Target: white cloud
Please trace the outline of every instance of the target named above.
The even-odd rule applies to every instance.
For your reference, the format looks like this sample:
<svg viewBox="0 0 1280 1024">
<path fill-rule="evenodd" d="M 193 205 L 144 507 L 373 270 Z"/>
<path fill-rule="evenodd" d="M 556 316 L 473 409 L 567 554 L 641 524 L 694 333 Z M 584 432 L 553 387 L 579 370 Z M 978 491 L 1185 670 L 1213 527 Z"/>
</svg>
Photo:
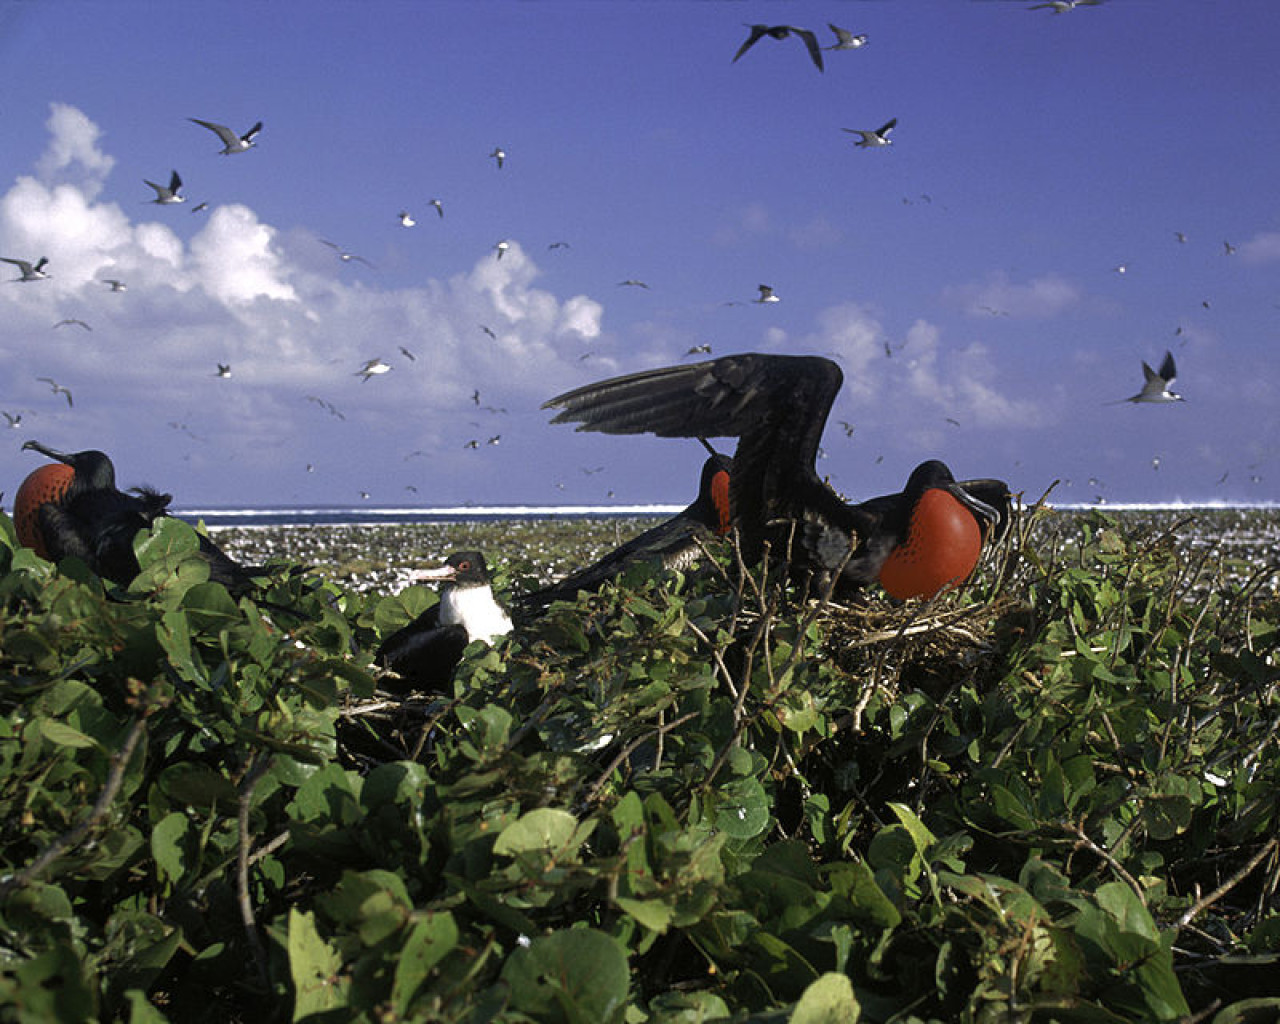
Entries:
<svg viewBox="0 0 1280 1024">
<path fill-rule="evenodd" d="M 52 185 L 58 177 L 68 177 L 73 174 L 80 191 L 89 199 L 95 198 L 116 161 L 98 148 L 101 131 L 82 111 L 65 104 L 53 103 L 47 124 L 51 138 L 36 167 L 40 180 Z"/>
<path fill-rule="evenodd" d="M 1239 246 L 1239 257 L 1242 261 L 1252 264 L 1261 264 L 1275 262 L 1280 260 L 1280 232 L 1262 232 Z"/>
<path fill-rule="evenodd" d="M 190 242 L 191 266 L 206 291 L 224 303 L 234 305 L 262 297 L 292 301 L 298 299 L 295 290 L 284 278 L 287 273 L 279 253 L 273 247 L 274 229 L 261 223 L 250 208 L 238 204 L 214 208 L 206 227 Z"/>
<path fill-rule="evenodd" d="M 1013 283 L 1005 272 L 996 272 L 989 275 L 985 281 L 949 287 L 944 292 L 944 297 L 958 304 L 968 313 L 986 316 L 1008 316 L 1022 318 L 1044 318 L 1053 316 L 1075 304 L 1081 298 L 1078 289 L 1063 277 L 1055 273 L 1038 276 L 1024 283 Z"/>
<path fill-rule="evenodd" d="M 458 409 L 476 418 L 469 396 L 481 386 L 486 404 L 525 410 L 581 377 L 585 344 L 605 342 L 602 304 L 581 293 L 564 299 L 536 284 L 540 269 L 514 238 L 500 261 L 486 251 L 468 269 L 405 286 L 381 286 L 377 274 L 351 275 L 341 262 L 312 256 L 322 250 L 314 234 L 299 228 L 284 236 L 246 204 L 213 205 L 206 220 L 175 219 L 168 208 L 145 206 L 137 216 L 99 198 L 115 161 L 99 149 L 101 130 L 79 110 L 56 105 L 49 121 L 50 141 L 35 174 L 18 177 L 0 196 L 0 255 L 33 260 L 48 256 L 50 280 L 20 284 L 0 283 L 0 408 L 28 410 L 23 423 L 49 442 L 121 451 L 145 441 L 160 451 L 186 446 L 188 459 L 211 463 L 232 457 L 244 472 L 257 465 L 263 474 L 282 445 L 306 449 L 313 460 L 333 451 L 310 452 L 335 430 L 345 443 L 375 436 L 381 457 L 399 462 L 401 452 L 436 439 L 451 454 L 463 448 L 449 430 L 500 432 L 502 424 L 462 422 Z M 394 371 L 363 384 L 355 372 L 373 356 L 391 362 Z M 50 375 L 75 391 L 74 410 L 35 379 Z M 68 315 L 90 322 L 92 333 L 51 326 Z M 306 396 L 322 397 L 347 418 L 340 419 Z M 113 293 L 104 282 L 110 277 L 126 282 L 127 291 Z M 231 363 L 231 379 L 217 379 L 216 364 Z"/>
</svg>

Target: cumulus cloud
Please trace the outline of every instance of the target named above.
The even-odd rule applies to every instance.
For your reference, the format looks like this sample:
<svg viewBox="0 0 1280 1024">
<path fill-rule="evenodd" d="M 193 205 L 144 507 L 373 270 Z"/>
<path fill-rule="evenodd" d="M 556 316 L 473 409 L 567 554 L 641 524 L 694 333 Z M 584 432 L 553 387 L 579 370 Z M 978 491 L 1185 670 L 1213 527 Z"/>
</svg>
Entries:
<svg viewBox="0 0 1280 1024">
<path fill-rule="evenodd" d="M 1262 264 L 1280 261 L 1280 232 L 1262 232 L 1239 246 L 1239 258 L 1244 262 L 1251 264 Z"/>
<path fill-rule="evenodd" d="M 0 192 L 0 254 L 31 260 L 48 257 L 50 280 L 0 286 L 0 407 L 27 412 L 24 422 L 52 442 L 126 450 L 129 443 L 181 442 L 191 459 L 213 459 L 215 449 L 234 452 L 240 471 L 278 459 L 280 445 L 305 446 L 339 428 L 354 437 L 377 436 L 387 458 L 400 459 L 395 448 L 434 440 L 448 450 L 463 450 L 449 429 L 500 433 L 500 424 L 480 428 L 456 418 L 480 382 L 492 407 L 529 407 L 580 377 L 584 344 L 605 344 L 602 304 L 583 294 L 562 297 L 538 285 L 539 267 L 514 238 L 500 260 L 484 252 L 466 269 L 406 285 L 380 285 L 375 275 L 348 275 L 340 262 L 309 256 L 320 248 L 317 236 L 301 228 L 284 235 L 243 203 L 216 205 L 201 219 L 174 218 L 169 208 L 145 206 L 138 215 L 102 198 L 115 160 L 101 149 L 102 132 L 82 111 L 55 103 L 48 124 L 50 142 L 35 168 Z M 75 389 L 75 410 L 54 402 L 39 376 L 50 376 Z M 374 356 L 390 362 L 393 372 L 363 384 L 356 371 Z M 69 315 L 91 323 L 92 333 L 55 332 L 51 325 Z M 217 364 L 231 364 L 231 379 L 217 377 Z M 107 279 L 124 281 L 126 291 L 111 291 Z"/>
<path fill-rule="evenodd" d="M 1021 318 L 1045 318 L 1053 316 L 1075 304 L 1081 298 L 1078 289 L 1063 277 L 1054 273 L 1038 276 L 1024 283 L 1012 282 L 1004 271 L 990 274 L 985 281 L 949 287 L 944 292 L 944 297 L 962 307 L 966 312 L 976 315 L 1004 315 Z"/>
<path fill-rule="evenodd" d="M 35 167 L 41 181 L 51 184 L 63 176 L 70 176 L 88 200 L 96 197 L 115 163 L 114 159 L 103 152 L 98 145 L 101 134 L 100 128 L 78 109 L 62 103 L 53 103 L 47 126 L 51 139 Z"/>
</svg>

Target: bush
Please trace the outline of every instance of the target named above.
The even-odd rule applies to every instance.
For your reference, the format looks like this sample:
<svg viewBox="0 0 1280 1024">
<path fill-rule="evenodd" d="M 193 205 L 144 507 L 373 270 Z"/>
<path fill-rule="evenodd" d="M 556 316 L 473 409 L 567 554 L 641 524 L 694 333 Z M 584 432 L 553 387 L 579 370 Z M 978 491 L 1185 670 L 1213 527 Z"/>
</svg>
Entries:
<svg viewBox="0 0 1280 1024">
<path fill-rule="evenodd" d="M 802 600 L 775 576 L 741 573 L 726 549 L 696 578 L 633 569 L 615 586 L 564 605 L 490 649 L 474 645 L 445 699 L 381 695 L 369 652 L 435 598 L 421 587 L 380 598 L 282 567 L 255 596 L 236 599 L 207 579 L 190 526 L 166 519 L 136 543 L 143 574 L 126 590 L 103 584 L 71 559 L 55 568 L 16 544 L 11 523 L 0 516 L 0 807 L 0 1019 L 251 1021 L 1131 1021 L 1176 1020 L 1221 1004 L 1221 1024 L 1276 1010 L 1277 914 L 1277 601 L 1262 572 L 1238 580 L 1177 548 L 1173 532 L 1130 531 L 1098 514 L 1067 530 L 1035 509 L 974 583 L 931 604 L 896 606 L 873 594 L 853 606 Z"/>
</svg>

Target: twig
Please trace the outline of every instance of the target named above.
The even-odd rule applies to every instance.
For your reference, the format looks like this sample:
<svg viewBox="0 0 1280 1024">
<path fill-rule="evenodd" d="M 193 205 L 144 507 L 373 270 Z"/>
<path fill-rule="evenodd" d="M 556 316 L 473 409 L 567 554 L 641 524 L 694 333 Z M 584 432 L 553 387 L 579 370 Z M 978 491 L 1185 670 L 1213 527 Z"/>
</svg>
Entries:
<svg viewBox="0 0 1280 1024">
<path fill-rule="evenodd" d="M 1180 928 L 1185 927 L 1197 916 L 1237 885 L 1265 859 L 1275 851 L 1280 842 L 1277 838 L 1271 838 L 1242 867 L 1219 886 L 1208 894 L 1198 900 L 1179 917 L 1175 925 Z"/>
<path fill-rule="evenodd" d="M 125 772 L 135 750 L 145 731 L 145 718 L 138 718 L 134 722 L 121 747 L 111 758 L 111 767 L 102 790 L 89 813 L 82 821 L 55 839 L 23 871 L 0 882 L 0 899 L 7 897 L 10 893 L 29 884 L 56 859 L 79 844 L 106 815 L 123 782 Z"/>
<path fill-rule="evenodd" d="M 597 794 L 604 784 L 621 763 L 633 753 L 641 745 L 653 736 L 660 738 L 673 729 L 698 716 L 700 712 L 687 713 L 640 736 L 625 746 L 610 762 L 582 799 L 584 804 L 594 803 Z"/>
<path fill-rule="evenodd" d="M 1076 825 L 1066 831 L 1076 837 L 1075 849 L 1085 848 L 1100 858 L 1128 884 L 1143 905 L 1147 906 L 1146 896 L 1137 880 L 1118 862 L 1110 852 L 1096 843 L 1086 834 L 1081 826 Z"/>
<path fill-rule="evenodd" d="M 241 783 L 238 804 L 238 834 L 237 892 L 241 918 L 258 973 L 259 985 L 265 990 L 268 985 L 266 954 L 256 927 L 249 890 L 248 876 L 250 857 L 251 837 L 249 831 L 249 820 L 253 791 L 270 767 L 271 757 L 267 756 L 255 758 Z"/>
</svg>

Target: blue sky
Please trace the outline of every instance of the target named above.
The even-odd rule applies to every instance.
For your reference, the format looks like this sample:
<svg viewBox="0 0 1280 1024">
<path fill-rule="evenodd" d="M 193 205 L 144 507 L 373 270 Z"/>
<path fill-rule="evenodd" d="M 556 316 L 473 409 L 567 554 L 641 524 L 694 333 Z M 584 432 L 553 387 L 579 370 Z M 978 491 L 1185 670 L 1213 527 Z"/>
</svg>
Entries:
<svg viewBox="0 0 1280 1024">
<path fill-rule="evenodd" d="M 40 460 L 22 441 L 108 451 L 123 485 L 147 483 L 173 493 L 177 506 L 685 502 L 704 456 L 695 442 L 574 433 L 538 407 L 555 393 L 605 376 L 682 361 L 688 349 L 832 354 L 847 378 L 827 431 L 819 471 L 851 499 L 898 489 L 919 460 L 942 457 L 960 477 L 1002 476 L 1031 501 L 1058 479 L 1057 501 L 1280 501 L 1280 206 L 1276 185 L 1280 162 L 1280 8 L 1267 0 L 1116 0 L 1059 14 L 1006 0 L 797 3 L 437 3 L 0 3 L 0 52 L 11 87 L 0 101 L 0 256 L 48 260 L 49 280 L 0 284 L 0 408 L 21 422 L 0 434 L 0 488 L 10 495 Z M 828 21 L 870 37 L 862 50 L 828 53 L 820 74 L 797 39 L 762 40 L 736 63 L 730 60 L 755 22 L 807 25 L 829 45 Z M 1108 404 L 1140 389 L 1142 359 L 1155 366 L 1172 349 L 1185 404 Z M 255 149 L 229 157 L 192 116 L 243 130 L 264 121 Z M 844 128 L 875 128 L 896 116 L 892 147 L 858 150 Z M 164 182 L 178 169 L 188 202 L 159 207 L 143 179 Z M 356 371 L 377 356 L 393 370 L 364 382 Z M 752 304 L 759 283 L 772 285 L 781 302 Z M 342 262 L 324 238 L 369 261 Z M 69 404 L 38 376 L 72 389 Z"/>
</svg>

